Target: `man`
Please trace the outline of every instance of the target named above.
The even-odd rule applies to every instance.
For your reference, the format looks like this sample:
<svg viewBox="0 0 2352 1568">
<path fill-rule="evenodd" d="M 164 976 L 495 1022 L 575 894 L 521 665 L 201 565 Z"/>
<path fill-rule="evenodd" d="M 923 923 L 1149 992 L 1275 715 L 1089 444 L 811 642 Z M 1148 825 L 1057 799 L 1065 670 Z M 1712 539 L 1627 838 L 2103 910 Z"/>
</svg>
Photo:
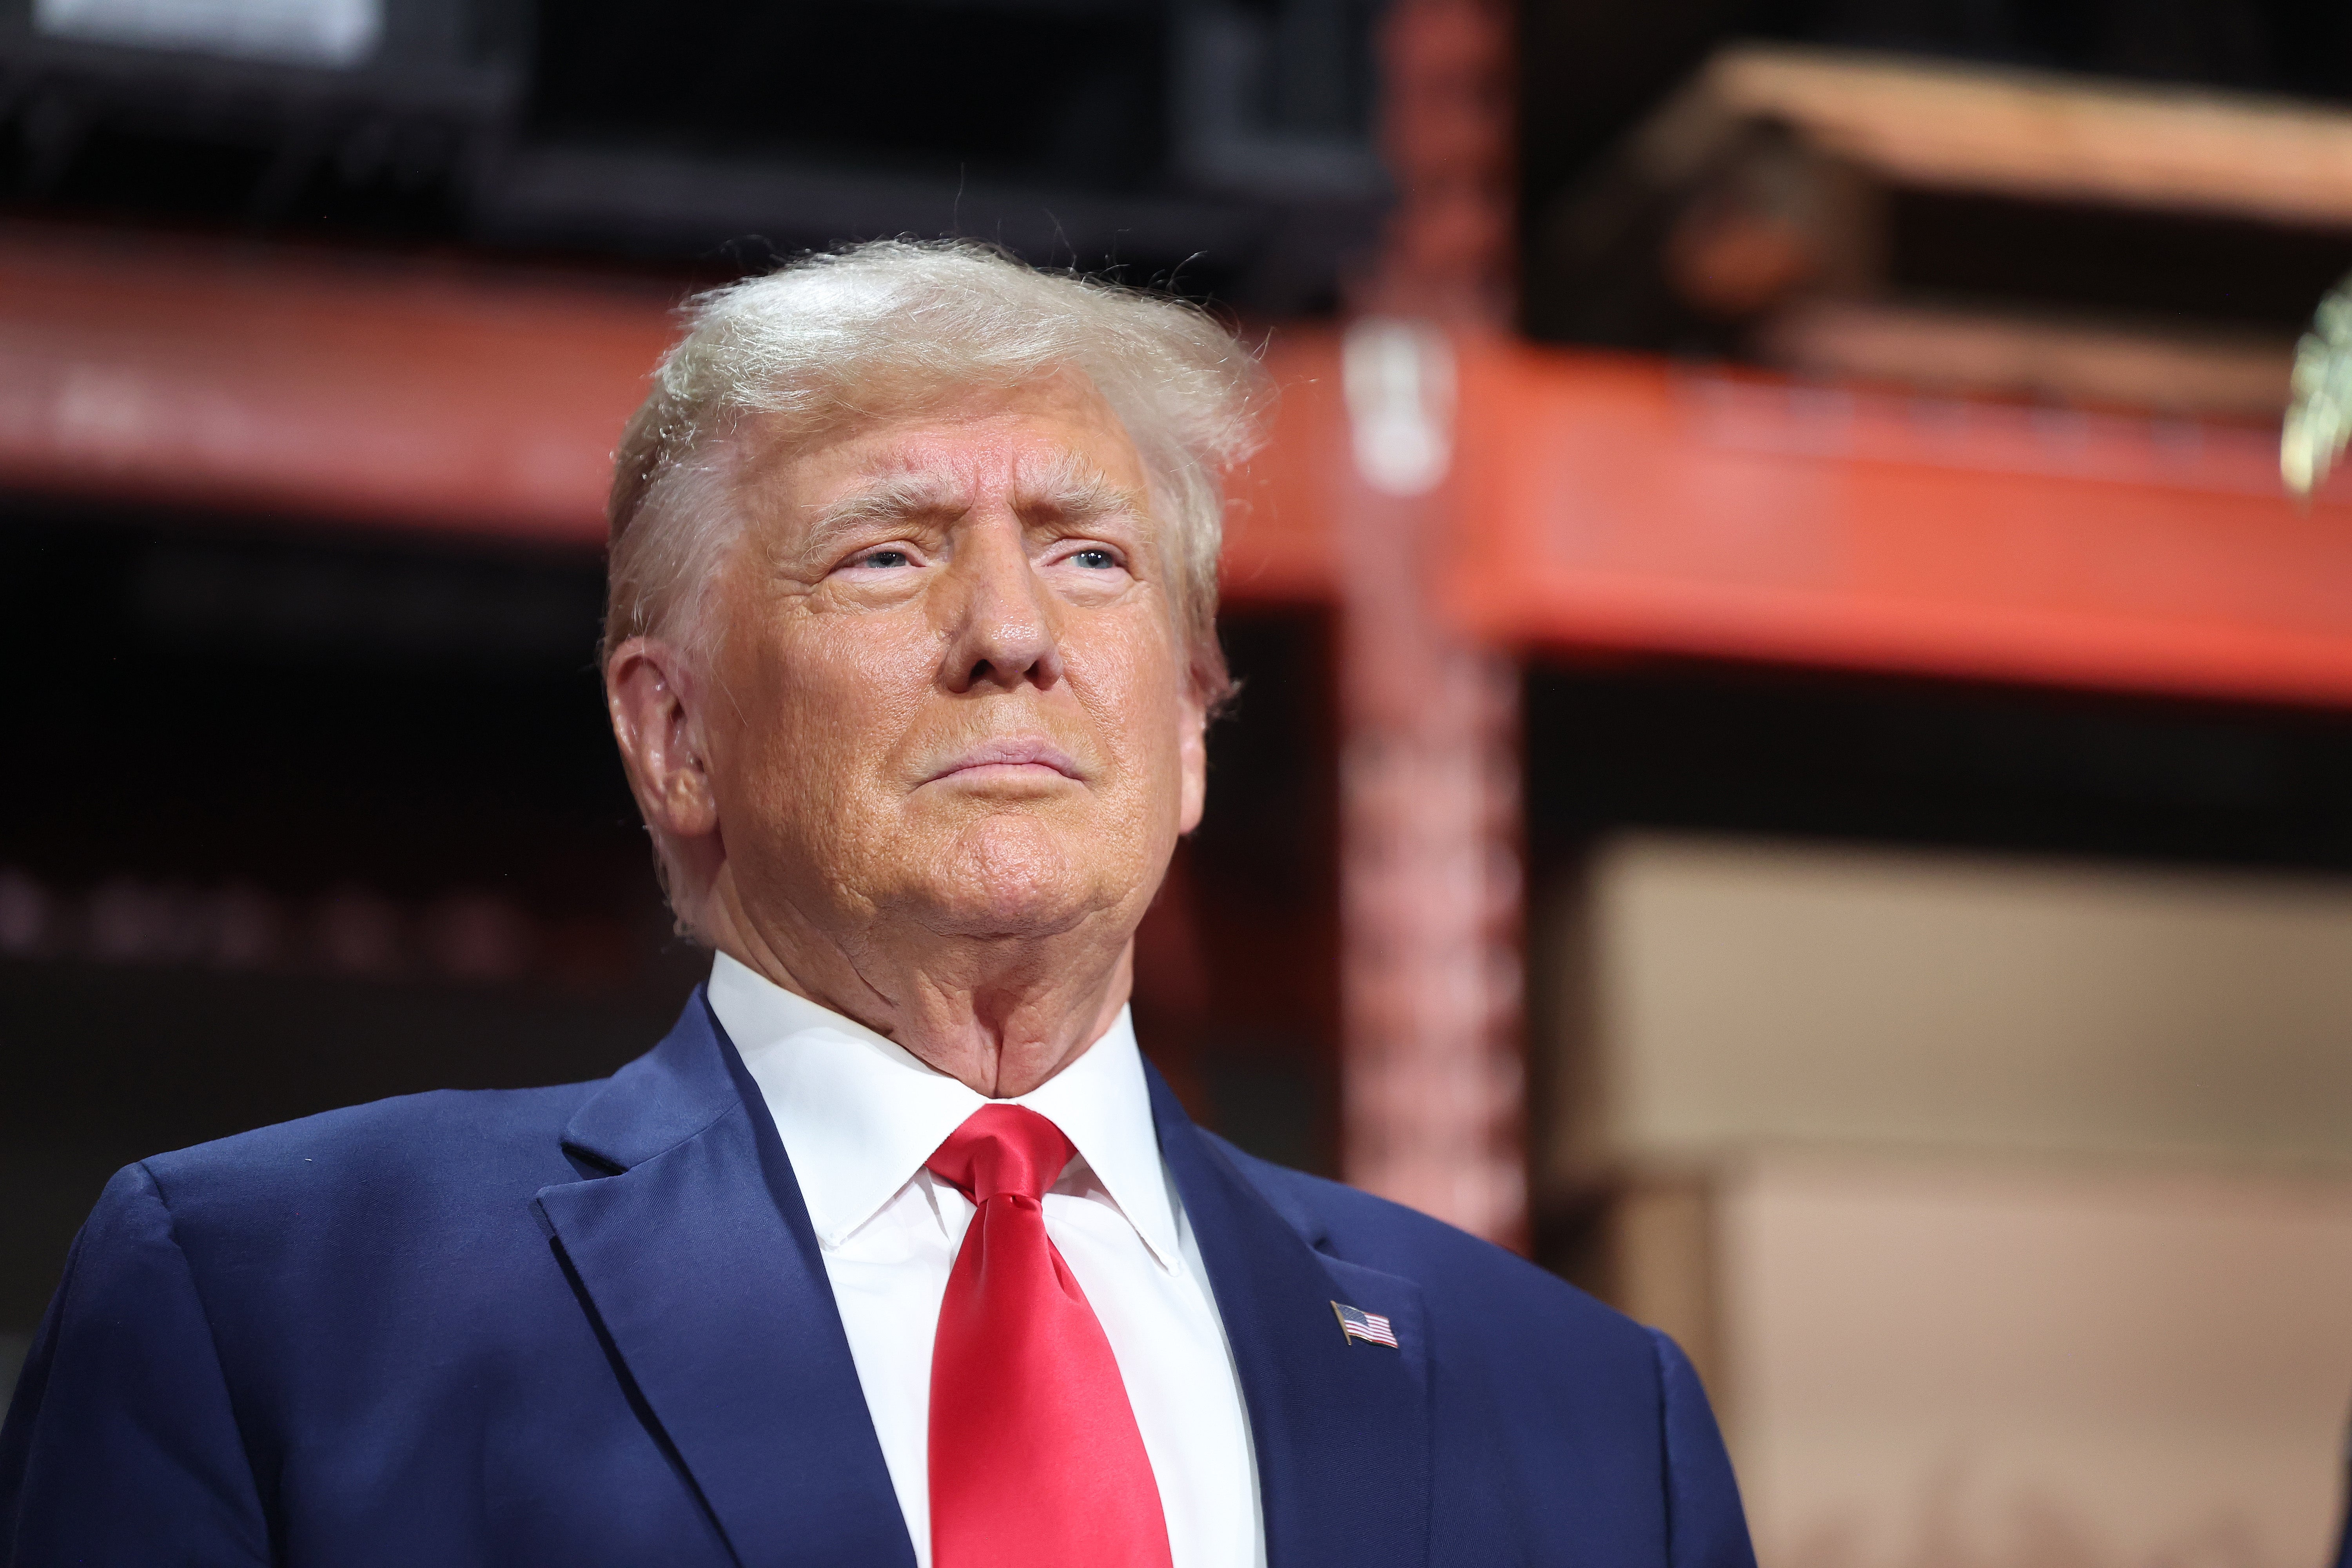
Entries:
<svg viewBox="0 0 2352 1568">
<path fill-rule="evenodd" d="M 1730 1470 L 1698 1383 L 1675 1348 L 1501 1250 L 1393 1205 L 1255 1161 L 1195 1128 L 1139 1057 L 1126 1012 L 1135 928 L 1204 797 L 1204 725 L 1228 686 L 1213 625 L 1222 468 L 1249 449 L 1264 391 L 1252 358 L 1199 312 L 1097 284 L 1041 274 L 975 247 L 885 242 L 813 260 L 703 299 L 622 444 L 614 491 L 605 679 L 619 747 L 681 925 L 717 951 L 711 977 L 667 1039 L 608 1080 L 540 1090 L 419 1096 L 329 1114 L 143 1162 L 115 1177 L 80 1236 L 0 1437 L 0 1534 L 18 1564 L 926 1564 L 932 1568 L 1581 1563 L 1599 1568 L 1733 1568 L 1751 1562 Z"/>
</svg>

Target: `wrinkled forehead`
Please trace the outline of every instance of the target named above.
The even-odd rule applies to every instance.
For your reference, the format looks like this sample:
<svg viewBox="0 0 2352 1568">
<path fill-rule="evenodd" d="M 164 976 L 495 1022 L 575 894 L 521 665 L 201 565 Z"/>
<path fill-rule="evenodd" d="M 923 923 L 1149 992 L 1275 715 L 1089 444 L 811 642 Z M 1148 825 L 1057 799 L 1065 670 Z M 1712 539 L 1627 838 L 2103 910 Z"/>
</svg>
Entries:
<svg viewBox="0 0 2352 1568">
<path fill-rule="evenodd" d="M 965 510 L 985 500 L 1096 513 L 1119 509 L 1148 514 L 1150 486 L 1143 461 L 1113 409 L 1083 377 L 1064 374 L 1012 385 L 958 388 L 836 418 L 817 431 L 755 416 L 739 432 L 740 479 L 770 507 L 807 514 L 828 514 L 848 505 L 907 511 Z"/>
<path fill-rule="evenodd" d="M 943 448 L 897 450 L 852 476 L 841 494 L 808 497 L 820 523 L 899 518 L 950 519 L 991 503 L 1003 503 L 1024 514 L 1045 514 L 1073 521 L 1145 511 L 1144 499 L 1120 484 L 1081 450 L 1025 448 L 1009 452 Z"/>
</svg>

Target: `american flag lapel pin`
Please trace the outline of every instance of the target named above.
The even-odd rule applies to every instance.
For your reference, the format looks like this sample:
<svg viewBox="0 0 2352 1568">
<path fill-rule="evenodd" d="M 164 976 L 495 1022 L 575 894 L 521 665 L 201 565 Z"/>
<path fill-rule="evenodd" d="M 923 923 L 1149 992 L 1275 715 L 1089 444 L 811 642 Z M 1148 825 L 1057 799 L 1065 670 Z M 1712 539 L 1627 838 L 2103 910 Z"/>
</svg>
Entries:
<svg viewBox="0 0 2352 1568">
<path fill-rule="evenodd" d="M 1342 1330 L 1345 1340 L 1350 1343 L 1360 1341 L 1383 1345 L 1392 1349 L 1400 1347 L 1389 1317 L 1365 1311 L 1333 1300 L 1331 1304 Z"/>
</svg>

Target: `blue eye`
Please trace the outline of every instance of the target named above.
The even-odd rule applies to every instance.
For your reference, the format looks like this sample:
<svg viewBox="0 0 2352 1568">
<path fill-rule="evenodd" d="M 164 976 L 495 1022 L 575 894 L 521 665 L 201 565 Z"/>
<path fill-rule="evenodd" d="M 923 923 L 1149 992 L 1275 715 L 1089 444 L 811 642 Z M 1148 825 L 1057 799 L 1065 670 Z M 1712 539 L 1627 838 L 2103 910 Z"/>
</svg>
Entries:
<svg viewBox="0 0 2352 1568">
<path fill-rule="evenodd" d="M 881 549 L 870 552 L 858 560 L 856 565 L 876 568 L 897 568 L 910 564 L 909 558 L 904 551 L 896 549 Z"/>
<path fill-rule="evenodd" d="M 1074 553 L 1070 559 L 1078 565 L 1092 570 L 1107 570 L 1115 566 L 1116 563 L 1110 552 L 1101 549 L 1087 549 Z"/>
</svg>

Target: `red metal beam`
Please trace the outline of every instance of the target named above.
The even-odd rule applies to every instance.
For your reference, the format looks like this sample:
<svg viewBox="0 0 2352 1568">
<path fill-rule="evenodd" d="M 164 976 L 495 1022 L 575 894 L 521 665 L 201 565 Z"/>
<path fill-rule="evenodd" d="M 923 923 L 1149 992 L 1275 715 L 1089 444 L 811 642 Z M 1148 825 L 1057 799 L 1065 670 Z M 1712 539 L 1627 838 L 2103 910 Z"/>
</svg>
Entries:
<svg viewBox="0 0 2352 1568">
<path fill-rule="evenodd" d="M 670 328 L 663 298 L 547 279 L 512 279 L 464 269 L 121 238 L 15 235 L 0 247 L 0 484 L 19 488 L 297 514 L 322 520 L 467 530 L 593 546 L 602 541 L 602 501 L 613 444 Z"/>
<path fill-rule="evenodd" d="M 1460 343 L 1460 418 L 1435 572 L 1460 631 L 1509 646 L 1677 653 L 2261 700 L 2352 703 L 2352 477 L 2338 479 L 2306 513 L 2280 496 L 2269 430 L 1856 392 L 1526 346 L 1472 333 Z M 0 486 L 596 545 L 611 444 L 671 330 L 667 295 L 575 280 L 215 247 L 20 233 L 0 238 Z M 1234 603 L 1328 602 L 1336 593 L 1349 442 L 1334 335 L 1307 330 L 1278 336 L 1269 359 L 1284 388 L 1273 446 L 1238 481 L 1225 576 Z"/>
<path fill-rule="evenodd" d="M 1222 594 L 1227 604 L 1328 604 L 1337 593 L 1334 541 L 1341 536 L 1333 457 L 1348 447 L 1347 417 L 1339 384 L 1338 335 L 1327 329 L 1312 328 L 1284 331 L 1270 342 L 1265 361 L 1280 391 L 1268 445 L 1261 456 L 1230 481 Z"/>
<path fill-rule="evenodd" d="M 1908 397 L 1675 368 L 1652 361 L 1474 342 L 1465 345 L 1455 540 L 1446 586 L 1450 612 L 1466 630 L 1512 645 L 1680 653 L 2145 691 L 2332 704 L 2352 702 L 2352 482 L 2336 482 L 2306 513 L 2282 496 L 2273 432 L 2264 428 Z"/>
<path fill-rule="evenodd" d="M 611 450 L 675 326 L 667 290 L 555 275 L 74 232 L 0 233 L 0 488 L 277 514 L 308 522 L 407 527 L 601 548 Z M 1339 414 L 1328 338 L 1307 332 L 1275 344 L 1269 363 L 1286 388 L 1270 459 L 1241 479 L 1226 575 L 1234 602 L 1323 601 L 1332 593 L 1324 472 L 1282 459 L 1293 448 L 1328 449 Z"/>
</svg>

